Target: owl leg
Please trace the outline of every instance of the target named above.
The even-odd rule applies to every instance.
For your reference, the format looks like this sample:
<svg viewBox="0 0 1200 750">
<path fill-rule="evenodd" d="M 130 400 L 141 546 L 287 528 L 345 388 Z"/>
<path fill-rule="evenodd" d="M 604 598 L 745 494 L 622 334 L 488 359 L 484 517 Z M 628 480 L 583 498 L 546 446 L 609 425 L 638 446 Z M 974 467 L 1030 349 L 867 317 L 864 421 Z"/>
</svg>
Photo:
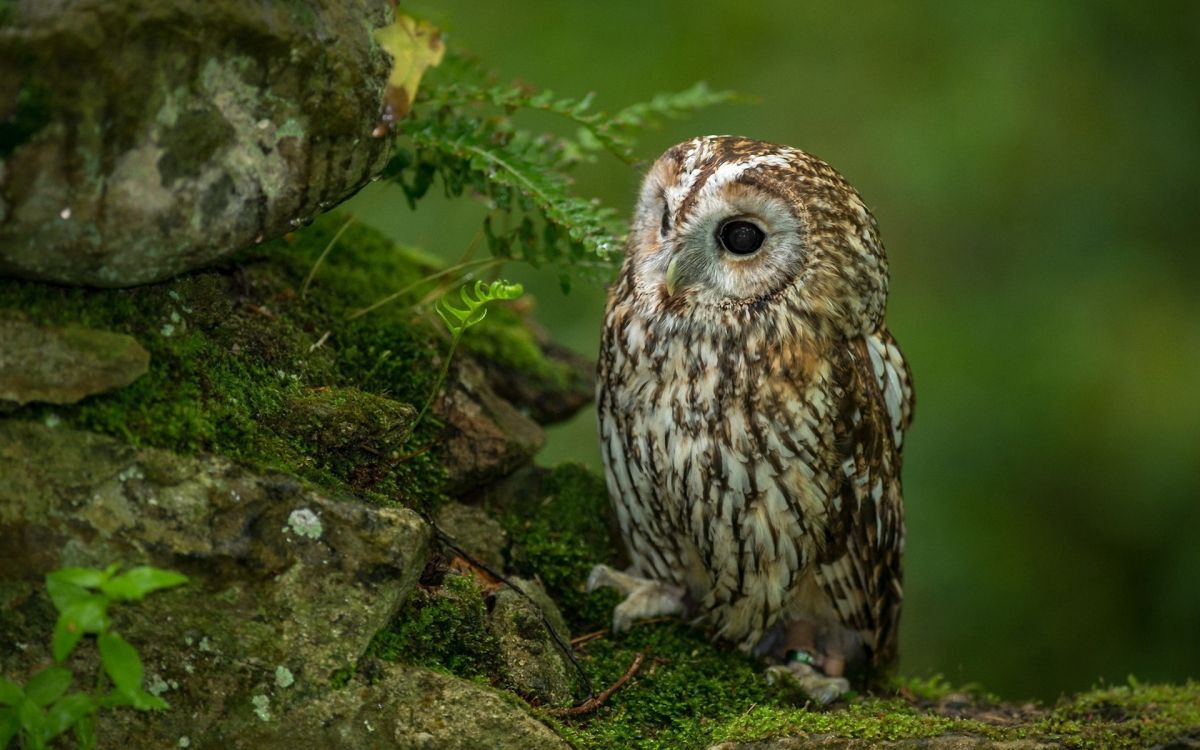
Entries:
<svg viewBox="0 0 1200 750">
<path fill-rule="evenodd" d="M 613 609 L 613 631 L 617 633 L 625 632 L 637 621 L 665 615 L 681 615 L 685 613 L 684 592 L 682 588 L 661 582 L 636 576 L 616 570 L 606 565 L 601 564 L 594 567 L 589 576 L 586 587 L 588 593 L 603 587 L 613 588 L 625 596 L 624 600 Z"/>
<path fill-rule="evenodd" d="M 850 691 L 849 681 L 842 677 L 846 662 L 838 639 L 821 638 L 815 624 L 806 620 L 800 620 L 787 625 L 784 645 L 785 651 L 782 664 L 767 668 L 767 680 L 773 683 L 781 679 L 792 681 L 809 697 L 823 706 L 837 699 Z"/>
</svg>

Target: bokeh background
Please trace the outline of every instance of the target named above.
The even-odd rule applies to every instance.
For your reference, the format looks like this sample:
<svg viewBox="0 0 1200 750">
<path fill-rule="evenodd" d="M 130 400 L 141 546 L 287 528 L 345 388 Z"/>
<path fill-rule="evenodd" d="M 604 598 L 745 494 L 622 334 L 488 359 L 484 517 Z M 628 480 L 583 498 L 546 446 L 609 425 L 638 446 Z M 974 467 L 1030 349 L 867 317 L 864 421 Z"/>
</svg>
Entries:
<svg viewBox="0 0 1200 750">
<path fill-rule="evenodd" d="M 918 407 L 903 466 L 908 518 L 902 672 L 976 683 L 1008 698 L 1045 698 L 1103 683 L 1200 677 L 1200 256 L 1200 2 L 879 2 L 859 7 L 839 2 L 605 2 L 440 0 L 402 5 L 444 28 L 450 44 L 471 51 L 502 76 L 568 95 L 597 94 L 597 107 L 610 110 L 703 80 L 757 98 L 757 103 L 716 107 L 646 136 L 639 154 L 649 159 L 677 140 L 704 133 L 735 133 L 799 146 L 833 163 L 860 190 L 878 218 L 892 263 L 889 323 L 914 369 Z M 397 189 L 376 184 L 347 207 L 400 240 L 453 259 L 471 242 L 484 210 L 471 202 L 432 198 L 410 213 Z M 511 265 L 504 274 L 525 282 L 536 294 L 538 318 L 564 343 L 592 356 L 598 345 L 604 291 L 578 285 L 565 297 L 553 275 Z M 639 180 L 637 172 L 611 158 L 579 170 L 579 191 L 628 212 Z M 574 460 L 600 467 L 592 412 L 552 431 L 542 461 Z M 524 123 L 552 129 L 560 124 L 548 118 Z"/>
</svg>

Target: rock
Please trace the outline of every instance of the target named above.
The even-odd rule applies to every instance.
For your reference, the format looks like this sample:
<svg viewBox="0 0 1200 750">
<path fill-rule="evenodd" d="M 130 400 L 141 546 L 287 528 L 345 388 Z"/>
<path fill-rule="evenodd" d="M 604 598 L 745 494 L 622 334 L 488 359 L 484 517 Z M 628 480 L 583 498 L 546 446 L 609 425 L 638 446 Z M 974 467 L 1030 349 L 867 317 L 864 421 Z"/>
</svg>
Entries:
<svg viewBox="0 0 1200 750">
<path fill-rule="evenodd" d="M 497 519 L 481 507 L 450 501 L 439 510 L 435 520 L 439 528 L 446 533 L 460 546 L 475 558 L 499 571 L 504 567 L 503 549 L 508 545 L 508 534 Z"/>
<path fill-rule="evenodd" d="M 381 480 L 387 471 L 387 467 L 397 462 L 404 452 L 404 446 L 417 413 L 411 405 L 355 389 L 326 386 L 289 395 L 285 400 L 283 409 L 267 420 L 273 427 L 299 445 L 309 446 L 308 460 L 321 468 L 347 467 L 347 481 L 356 489 L 369 488 Z"/>
<path fill-rule="evenodd" d="M 530 460 L 543 444 L 546 437 L 538 424 L 495 394 L 478 366 L 465 357 L 456 361 L 444 396 L 437 398 L 434 414 L 446 424 L 442 445 L 448 470 L 447 491 L 451 494 L 460 494 L 509 474 Z"/>
<path fill-rule="evenodd" d="M 728 742 L 713 746 L 708 750 L 1053 750 L 1067 746 L 1057 743 L 1049 743 L 1031 739 L 1025 740 L 996 740 L 983 737 L 959 734 L 948 734 L 939 736 L 889 741 L 844 738 L 829 734 L 815 734 L 810 736 L 776 738 L 754 742 L 742 743 Z"/>
<path fill-rule="evenodd" d="M 547 620 L 556 632 L 560 643 L 569 644 L 570 634 L 557 607 L 537 582 L 514 579 L 526 596 L 506 586 L 496 592 L 488 625 L 499 642 L 500 671 L 506 686 L 523 696 L 540 704 L 565 705 L 573 701 L 576 673 L 547 628 Z"/>
<path fill-rule="evenodd" d="M 228 747 L 250 750 L 294 750 L 298 748 L 355 748 L 363 750 L 425 749 L 438 750 L 569 750 L 568 744 L 510 700 L 478 684 L 419 667 L 388 666 L 384 675 L 372 685 L 355 684 L 294 708 L 290 713 L 257 726 L 251 725 L 228 737 Z"/>
<path fill-rule="evenodd" d="M 415 584 L 426 560 L 428 527 L 411 510 L 369 507 L 351 499 L 331 501 L 283 475 L 255 474 L 217 457 L 185 458 L 162 450 L 136 449 L 100 435 L 15 420 L 0 420 L 0 535 L 4 542 L 0 575 L 0 674 L 21 678 L 45 662 L 54 616 L 40 582 L 44 573 L 64 565 L 104 566 L 112 562 L 147 563 L 184 572 L 192 584 L 155 595 L 144 603 L 113 607 L 114 627 L 141 651 L 149 684 L 162 686 L 173 710 L 160 713 L 115 712 L 99 722 L 100 746 L 166 747 L 187 735 L 195 748 L 249 717 L 282 714 L 293 701 L 324 691 L 348 675 L 376 632 L 389 622 Z M 85 675 L 94 670 L 95 650 L 84 646 L 73 660 Z"/>
<path fill-rule="evenodd" d="M 478 353 L 477 357 L 490 384 L 497 394 L 512 403 L 538 423 L 544 425 L 560 422 L 570 418 L 594 399 L 596 362 L 553 341 L 548 333 L 528 313 L 521 313 L 518 318 L 528 331 L 528 345 L 536 348 L 541 366 L 536 368 L 514 366 L 511 359 L 488 356 L 486 351 Z"/>
<path fill-rule="evenodd" d="M 21 320 L 0 318 L 0 402 L 7 400 L 20 405 L 35 401 L 57 404 L 74 403 L 85 397 L 127 386 L 146 373 L 149 367 L 149 353 L 131 336 L 77 326 L 44 326 Z"/>
<path fill-rule="evenodd" d="M 240 0 L 18 0 L 7 3 L 0 33 L 0 273 L 69 284 L 127 286 L 161 280 L 296 228 L 358 190 L 383 168 L 389 156 L 389 141 L 370 136 L 381 111 L 389 60 L 372 39 L 372 29 L 391 22 L 389 0 L 298 0 L 286 3 L 247 3 Z"/>
</svg>

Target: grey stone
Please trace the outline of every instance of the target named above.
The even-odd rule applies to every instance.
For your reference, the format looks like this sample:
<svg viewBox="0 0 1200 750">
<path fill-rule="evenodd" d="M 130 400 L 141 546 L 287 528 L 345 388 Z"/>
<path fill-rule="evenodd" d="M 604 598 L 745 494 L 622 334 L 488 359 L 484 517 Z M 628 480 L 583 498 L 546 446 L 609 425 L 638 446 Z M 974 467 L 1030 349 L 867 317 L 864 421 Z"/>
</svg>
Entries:
<svg viewBox="0 0 1200 750">
<path fill-rule="evenodd" d="M 447 492 L 457 495 L 508 475 L 531 460 L 546 438 L 540 426 L 494 392 L 478 365 L 464 357 L 456 359 L 452 375 L 448 379 L 445 394 L 436 400 L 434 414 L 446 424 L 442 445 L 448 471 Z"/>
<path fill-rule="evenodd" d="M 541 586 L 536 582 L 513 579 L 527 597 L 508 587 L 497 590 L 488 625 L 499 642 L 501 674 L 507 687 L 535 702 L 548 705 L 568 705 L 574 700 L 575 672 L 558 644 L 569 644 L 570 634 L 560 612 Z M 557 644 L 546 626 L 547 620 L 558 636 Z"/>
<path fill-rule="evenodd" d="M 36 401 L 57 404 L 71 404 L 87 396 L 123 387 L 145 374 L 149 367 L 149 353 L 131 336 L 77 326 L 45 326 L 0 315 L 0 399 L 22 404 Z"/>
<path fill-rule="evenodd" d="M 117 605 L 112 612 L 114 627 L 141 651 L 150 683 L 169 686 L 163 696 L 174 708 L 162 713 L 112 712 L 98 723 L 102 746 L 166 747 L 187 735 L 195 748 L 237 726 L 284 713 L 291 703 L 322 692 L 346 679 L 376 632 L 392 619 L 425 565 L 429 536 L 427 525 L 411 510 L 370 507 L 351 499 L 331 500 L 282 475 L 256 474 L 217 457 L 186 458 L 160 450 L 139 450 L 106 437 L 15 420 L 0 421 L 0 605 L 0 673 L 22 679 L 45 662 L 54 616 L 41 583 L 42 575 L 63 565 L 151 564 L 180 571 L 192 578 L 188 586 L 152 595 L 143 604 Z M 85 645 L 73 659 L 82 674 L 93 674 L 95 652 Z"/>
<path fill-rule="evenodd" d="M 0 273 L 63 283 L 120 287 L 160 280 L 294 229 L 357 191 L 386 165 L 391 144 L 371 135 L 381 111 L 389 59 L 372 39 L 372 30 L 391 22 L 389 0 L 305 0 L 259 3 L 236 0 L 14 0 L 5 4 L 6 18 L 0 29 L 0 176 Z"/>
<path fill-rule="evenodd" d="M 357 684 L 297 706 L 290 712 L 257 725 L 250 724 L 228 738 L 227 747 L 249 750 L 296 750 L 300 748 L 349 748 L 376 750 L 569 750 L 569 745 L 511 700 L 486 687 L 424 668 L 388 666 L 384 675 L 370 686 Z"/>
<path fill-rule="evenodd" d="M 438 510 L 435 521 L 439 528 L 451 537 L 455 543 L 477 559 L 499 571 L 504 568 L 503 551 L 508 542 L 507 532 L 498 520 L 482 507 L 451 501 Z"/>
</svg>

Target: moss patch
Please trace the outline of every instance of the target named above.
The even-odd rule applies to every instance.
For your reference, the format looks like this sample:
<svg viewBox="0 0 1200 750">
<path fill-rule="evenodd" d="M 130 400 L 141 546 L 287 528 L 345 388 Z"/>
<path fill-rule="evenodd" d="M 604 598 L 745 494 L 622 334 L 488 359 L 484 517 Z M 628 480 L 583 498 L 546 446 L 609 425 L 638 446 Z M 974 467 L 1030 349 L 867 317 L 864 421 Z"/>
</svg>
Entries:
<svg viewBox="0 0 1200 750">
<path fill-rule="evenodd" d="M 558 467 L 543 478 L 539 493 L 520 496 L 501 518 L 511 538 L 508 556 L 510 569 L 520 576 L 540 579 L 563 613 L 572 632 L 587 632 L 604 626 L 609 620 L 612 608 L 619 600 L 614 592 L 604 591 L 589 595 L 583 593 L 583 585 L 592 567 L 597 563 L 614 561 L 618 553 L 610 534 L 608 494 L 604 481 L 581 465 L 567 464 Z"/>
<path fill-rule="evenodd" d="M 487 612 L 481 589 L 469 576 L 447 575 L 439 588 L 420 588 L 407 602 L 390 627 L 376 635 L 365 656 L 391 661 L 442 669 L 461 677 L 492 677 L 499 669 L 499 643 L 487 626 Z"/>
<path fill-rule="evenodd" d="M 246 463 L 296 474 L 333 491 L 351 489 L 379 502 L 430 508 L 439 500 L 443 473 L 435 452 L 430 452 L 438 426 L 428 419 L 411 435 L 412 403 L 420 403 L 433 385 L 433 366 L 443 345 L 438 332 L 410 310 L 388 307 L 353 322 L 345 319 L 347 311 L 363 304 L 363 298 L 426 276 L 431 267 L 369 228 L 351 226 L 334 249 L 340 262 L 327 264 L 304 299 L 297 292 L 307 272 L 344 220 L 326 216 L 305 230 L 237 257 L 233 266 L 195 273 L 166 283 L 125 290 L 87 290 L 0 279 L 0 309 L 14 310 L 38 323 L 73 323 L 131 334 L 151 353 L 150 373 L 123 390 L 87 399 L 72 407 L 26 406 L 12 416 L 57 421 L 121 438 L 135 445 L 161 447 L 182 453 L 215 452 Z"/>
</svg>

